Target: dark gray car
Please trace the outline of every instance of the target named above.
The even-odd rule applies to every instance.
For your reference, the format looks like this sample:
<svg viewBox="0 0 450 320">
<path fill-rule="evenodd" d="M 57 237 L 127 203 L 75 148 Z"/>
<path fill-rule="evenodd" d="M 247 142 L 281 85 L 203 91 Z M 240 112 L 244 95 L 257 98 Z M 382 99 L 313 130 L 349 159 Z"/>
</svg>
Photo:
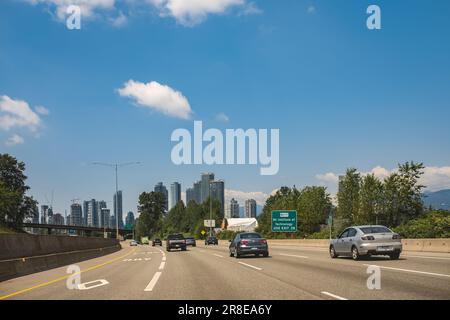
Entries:
<svg viewBox="0 0 450 320">
<path fill-rule="evenodd" d="M 252 232 L 246 232 L 237 234 L 234 239 L 230 241 L 229 249 L 230 257 L 238 258 L 245 255 L 253 255 L 257 256 L 262 255 L 265 257 L 269 257 L 269 251 L 268 247 L 267 240 L 263 238 L 260 234 Z"/>
</svg>

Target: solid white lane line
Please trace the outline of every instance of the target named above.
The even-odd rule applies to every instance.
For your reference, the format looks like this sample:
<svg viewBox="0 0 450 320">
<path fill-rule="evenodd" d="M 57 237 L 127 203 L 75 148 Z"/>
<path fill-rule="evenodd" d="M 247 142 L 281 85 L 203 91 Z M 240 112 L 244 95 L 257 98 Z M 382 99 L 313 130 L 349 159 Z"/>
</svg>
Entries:
<svg viewBox="0 0 450 320">
<path fill-rule="evenodd" d="M 450 275 L 428 272 L 413 270 L 397 268 L 383 266 L 375 265 L 364 264 L 364 266 L 374 266 L 378 267 L 382 269 L 386 269 L 390 270 L 406 272 L 410 273 L 414 273 L 428 275 L 438 276 L 445 277 L 449 277 L 450 279 Z"/>
<path fill-rule="evenodd" d="M 332 297 L 338 300 L 349 300 L 347 299 L 334 294 L 324 291 L 321 292 L 321 293 L 328 296 Z"/>
<path fill-rule="evenodd" d="M 166 256 L 163 256 L 162 259 L 162 261 L 166 261 Z"/>
<path fill-rule="evenodd" d="M 255 269 L 260 271 L 263 269 L 249 264 L 247 264 L 242 262 L 238 262 L 239 264 Z"/>
<path fill-rule="evenodd" d="M 290 254 L 286 254 L 280 253 L 282 254 L 278 254 L 282 256 L 292 257 L 301 258 L 308 259 L 308 258 L 307 256 L 295 255 Z"/>
<path fill-rule="evenodd" d="M 148 285 L 145 289 L 146 292 L 152 291 L 160 277 L 162 273 L 160 272 L 156 272 L 152 279 Z"/>
<path fill-rule="evenodd" d="M 161 262 L 159 269 L 159 270 L 163 270 L 165 266 L 166 262 Z"/>
<path fill-rule="evenodd" d="M 223 258 L 224 257 L 218 254 L 212 254 L 217 257 Z"/>
</svg>

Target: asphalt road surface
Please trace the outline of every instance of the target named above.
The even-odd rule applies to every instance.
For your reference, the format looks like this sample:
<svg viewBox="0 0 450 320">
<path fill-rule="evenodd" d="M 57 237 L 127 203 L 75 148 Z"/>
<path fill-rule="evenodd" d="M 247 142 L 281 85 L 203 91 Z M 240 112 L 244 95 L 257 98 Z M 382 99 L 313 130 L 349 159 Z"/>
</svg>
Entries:
<svg viewBox="0 0 450 320">
<path fill-rule="evenodd" d="M 415 253 L 411 252 L 403 253 L 399 261 L 391 261 L 383 257 L 354 261 L 348 258 L 331 259 L 326 249 L 291 246 L 270 246 L 270 257 L 266 258 L 247 257 L 236 259 L 229 256 L 227 246 L 205 246 L 198 240 L 198 246 L 184 252 L 178 251 L 166 252 L 164 247 L 140 246 L 131 248 L 127 242 L 123 244 L 124 248 L 118 252 L 102 257 L 78 263 L 81 272 L 79 282 L 74 281 L 73 274 L 67 273 L 67 266 L 0 282 L 0 299 L 80 299 L 84 300 L 105 299 L 151 299 L 199 300 L 220 299 L 252 300 L 267 299 L 283 300 L 338 299 L 433 299 L 450 300 L 450 254 Z M 372 275 L 367 273 L 369 265 L 380 267 L 380 289 L 368 289 L 367 280 Z"/>
</svg>

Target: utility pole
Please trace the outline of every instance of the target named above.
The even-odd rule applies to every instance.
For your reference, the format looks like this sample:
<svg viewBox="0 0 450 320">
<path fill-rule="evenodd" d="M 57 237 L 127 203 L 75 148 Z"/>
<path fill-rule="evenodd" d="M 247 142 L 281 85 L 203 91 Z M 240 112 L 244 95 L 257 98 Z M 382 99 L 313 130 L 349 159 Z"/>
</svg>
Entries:
<svg viewBox="0 0 450 320">
<path fill-rule="evenodd" d="M 118 210 L 119 212 L 118 203 L 118 168 L 133 165 L 137 165 L 141 163 L 139 162 L 119 163 L 108 163 L 94 162 L 93 165 L 98 165 L 112 167 L 115 169 L 115 203 L 116 211 L 118 212 L 114 212 L 116 220 L 116 239 L 119 239 L 119 217 Z"/>
</svg>

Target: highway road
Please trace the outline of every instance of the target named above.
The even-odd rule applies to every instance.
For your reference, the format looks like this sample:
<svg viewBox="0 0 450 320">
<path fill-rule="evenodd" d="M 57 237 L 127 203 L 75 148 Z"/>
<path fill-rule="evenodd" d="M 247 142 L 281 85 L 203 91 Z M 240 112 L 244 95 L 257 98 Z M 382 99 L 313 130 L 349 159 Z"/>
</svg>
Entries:
<svg viewBox="0 0 450 320">
<path fill-rule="evenodd" d="M 238 259 L 229 257 L 227 245 L 205 247 L 199 240 L 197 248 L 189 248 L 184 252 L 166 252 L 163 247 L 142 246 L 130 247 L 128 243 L 123 243 L 123 249 L 113 254 L 82 262 L 77 265 L 81 268 L 79 289 L 69 289 L 66 284 L 69 277 L 66 266 L 9 280 L 0 283 L 0 299 L 80 299 L 84 300 L 101 299 L 147 299 L 151 300 L 166 299 L 184 300 L 237 299 L 253 300 L 268 299 L 311 300 L 322 299 L 337 300 L 374 299 L 450 299 L 450 254 L 415 253 L 411 252 L 402 254 L 401 260 L 391 261 L 384 258 L 374 258 L 358 261 L 347 258 L 330 259 L 326 249 L 291 246 L 270 246 L 270 257 L 266 258 L 245 257 Z M 370 275 L 366 272 L 369 265 L 379 266 L 381 271 L 381 290 L 368 290 L 367 280 Z"/>
</svg>

